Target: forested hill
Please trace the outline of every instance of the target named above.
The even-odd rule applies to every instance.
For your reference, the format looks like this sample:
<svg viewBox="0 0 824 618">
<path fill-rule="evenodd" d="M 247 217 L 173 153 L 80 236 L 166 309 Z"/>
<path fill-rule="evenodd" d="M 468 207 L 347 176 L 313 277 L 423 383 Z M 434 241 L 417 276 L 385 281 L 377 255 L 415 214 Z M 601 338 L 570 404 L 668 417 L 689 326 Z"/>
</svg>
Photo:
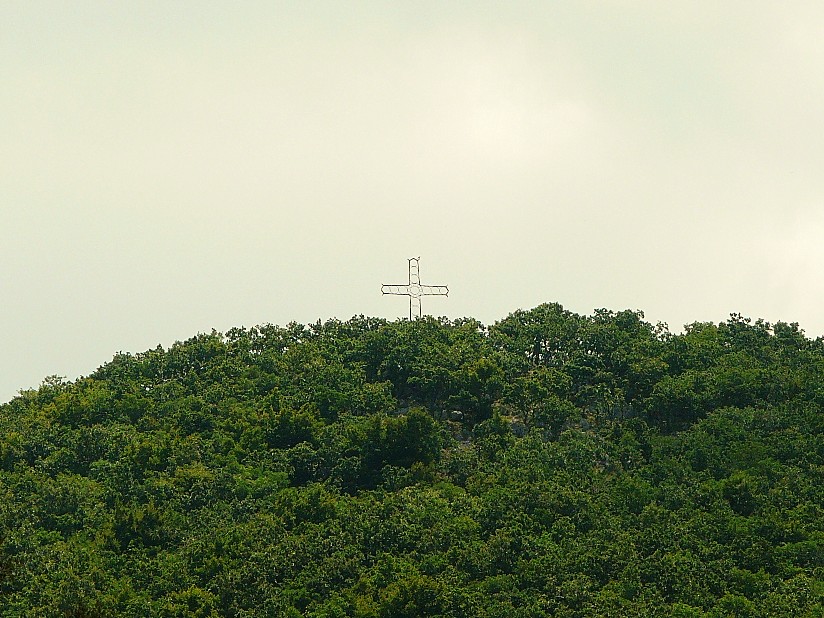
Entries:
<svg viewBox="0 0 824 618">
<path fill-rule="evenodd" d="M 695 323 L 679 335 L 645 321 L 641 312 L 599 310 L 585 317 L 548 303 L 486 327 L 473 319 L 396 321 L 360 317 L 311 325 L 270 326 L 199 335 L 169 348 L 116 356 L 91 375 L 69 384 L 54 377 L 0 407 L 0 616 L 149 617 L 449 617 L 824 616 L 824 340 L 807 338 L 797 325 L 733 317 L 722 324 Z"/>
</svg>

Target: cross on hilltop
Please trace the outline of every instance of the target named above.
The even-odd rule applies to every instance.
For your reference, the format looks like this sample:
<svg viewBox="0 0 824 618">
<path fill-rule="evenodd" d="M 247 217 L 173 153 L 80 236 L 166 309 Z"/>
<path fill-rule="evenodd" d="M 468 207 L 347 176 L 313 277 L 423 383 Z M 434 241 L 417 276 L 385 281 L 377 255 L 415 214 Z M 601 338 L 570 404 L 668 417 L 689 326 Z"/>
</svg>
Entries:
<svg viewBox="0 0 824 618">
<path fill-rule="evenodd" d="M 382 294 L 387 295 L 402 295 L 409 296 L 409 319 L 412 320 L 414 311 L 417 311 L 417 317 L 420 318 L 422 314 L 421 303 L 421 297 L 425 295 L 441 295 L 448 296 L 448 286 L 421 285 L 420 281 L 419 272 L 419 258 L 408 258 L 408 284 L 384 284 L 381 288 Z"/>
</svg>

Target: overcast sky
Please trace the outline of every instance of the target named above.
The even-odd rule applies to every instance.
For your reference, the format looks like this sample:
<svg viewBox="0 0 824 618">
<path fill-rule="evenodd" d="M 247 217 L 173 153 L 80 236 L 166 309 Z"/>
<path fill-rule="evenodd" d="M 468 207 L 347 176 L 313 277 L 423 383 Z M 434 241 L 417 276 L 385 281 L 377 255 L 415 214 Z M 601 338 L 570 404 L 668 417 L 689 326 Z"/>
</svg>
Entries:
<svg viewBox="0 0 824 618">
<path fill-rule="evenodd" d="M 819 267 L 824 261 L 824 2 L 810 1 L 633 0 L 502 2 L 53 1 L 3 0 L 0 11 L 0 402 L 56 373 L 71 379 L 88 374 L 119 351 L 138 352 L 215 329 L 367 315 L 396 319 L 409 312 L 405 298 L 380 296 L 380 284 L 405 282 L 408 257 L 420 256 L 422 283 L 449 285 L 450 297 L 423 299 L 425 313 L 492 322 L 550 300 L 587 315 L 598 308 L 643 310 L 650 322 L 666 321 L 674 332 L 694 321 L 724 321 L 730 313 L 799 323 L 811 337 L 824 334 L 824 286 Z"/>
</svg>

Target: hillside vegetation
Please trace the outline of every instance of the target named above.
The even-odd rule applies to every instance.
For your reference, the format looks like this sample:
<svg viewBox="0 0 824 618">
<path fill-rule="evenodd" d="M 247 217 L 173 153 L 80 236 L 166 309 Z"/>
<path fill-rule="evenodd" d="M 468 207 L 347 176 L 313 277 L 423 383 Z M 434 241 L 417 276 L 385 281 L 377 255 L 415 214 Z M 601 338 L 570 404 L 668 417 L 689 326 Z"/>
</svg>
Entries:
<svg viewBox="0 0 824 618">
<path fill-rule="evenodd" d="M 679 335 L 645 321 L 641 312 L 599 310 L 585 317 L 548 303 L 486 327 L 473 319 L 396 321 L 360 317 L 311 325 L 266 326 L 199 335 L 169 348 L 116 356 L 89 376 L 70 383 L 54 377 L 0 407 L 0 616 L 146 617 L 449 617 L 824 616 L 824 340 L 807 338 L 796 324 L 756 322 L 734 315 L 722 324 L 695 323 Z"/>
</svg>

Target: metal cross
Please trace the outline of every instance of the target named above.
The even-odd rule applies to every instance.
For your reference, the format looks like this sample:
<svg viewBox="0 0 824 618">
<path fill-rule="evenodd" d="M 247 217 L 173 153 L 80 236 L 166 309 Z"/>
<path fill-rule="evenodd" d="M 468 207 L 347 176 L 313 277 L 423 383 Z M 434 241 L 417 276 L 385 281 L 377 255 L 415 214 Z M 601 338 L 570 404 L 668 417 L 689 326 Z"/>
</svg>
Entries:
<svg viewBox="0 0 824 618">
<path fill-rule="evenodd" d="M 417 317 L 421 318 L 421 297 L 425 295 L 441 295 L 448 296 L 448 286 L 437 286 L 423 285 L 420 283 L 419 270 L 419 257 L 408 259 L 409 280 L 407 285 L 382 285 L 381 289 L 382 294 L 401 295 L 409 296 L 409 319 L 413 320 L 413 313 L 417 310 Z"/>
</svg>

